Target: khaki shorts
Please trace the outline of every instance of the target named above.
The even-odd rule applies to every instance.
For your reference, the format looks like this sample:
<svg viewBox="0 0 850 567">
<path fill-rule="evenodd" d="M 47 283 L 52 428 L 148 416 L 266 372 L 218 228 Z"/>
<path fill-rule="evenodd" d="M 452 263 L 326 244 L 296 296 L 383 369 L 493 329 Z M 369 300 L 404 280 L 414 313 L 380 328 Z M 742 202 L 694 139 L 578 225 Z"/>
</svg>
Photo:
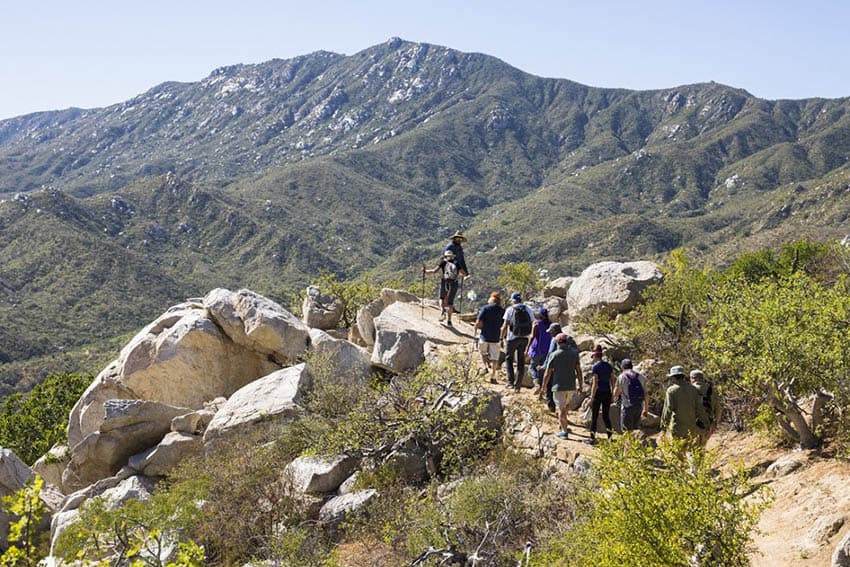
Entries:
<svg viewBox="0 0 850 567">
<path fill-rule="evenodd" d="M 552 393 L 554 401 L 558 409 L 562 411 L 567 407 L 567 401 L 570 391 L 553 391 Z"/>
<path fill-rule="evenodd" d="M 499 356 L 500 346 L 498 342 L 488 342 L 480 341 L 478 347 L 479 345 L 479 352 L 491 362 L 499 360 Z"/>
</svg>

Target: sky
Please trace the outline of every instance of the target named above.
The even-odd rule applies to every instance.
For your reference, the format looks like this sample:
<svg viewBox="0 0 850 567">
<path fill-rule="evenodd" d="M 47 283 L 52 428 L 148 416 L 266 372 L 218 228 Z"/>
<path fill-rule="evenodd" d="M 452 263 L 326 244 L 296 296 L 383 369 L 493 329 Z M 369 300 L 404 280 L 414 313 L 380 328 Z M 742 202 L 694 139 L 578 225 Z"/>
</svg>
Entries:
<svg viewBox="0 0 850 567">
<path fill-rule="evenodd" d="M 393 37 L 492 55 L 524 71 L 540 76 L 568 79 L 591 86 L 645 90 L 712 81 L 744 89 L 759 97 L 771 99 L 850 96 L 847 56 L 850 52 L 850 1 L 838 0 L 676 0 L 483 1 L 475 0 L 330 0 L 228 0 L 150 0 L 131 2 L 124 0 L 0 0 L 0 119 L 44 110 L 99 107 L 122 102 L 165 81 L 197 82 L 218 67 L 239 63 L 258 63 L 274 58 L 289 58 L 320 50 L 350 55 Z"/>
</svg>

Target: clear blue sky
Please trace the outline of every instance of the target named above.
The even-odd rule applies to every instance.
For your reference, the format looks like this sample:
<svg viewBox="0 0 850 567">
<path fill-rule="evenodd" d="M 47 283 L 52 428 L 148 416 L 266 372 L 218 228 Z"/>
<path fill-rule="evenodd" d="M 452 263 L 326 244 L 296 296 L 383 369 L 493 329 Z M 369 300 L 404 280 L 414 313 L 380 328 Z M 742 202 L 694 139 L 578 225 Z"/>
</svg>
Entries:
<svg viewBox="0 0 850 567">
<path fill-rule="evenodd" d="M 720 0 L 710 1 L 566 0 L 545 2 L 489 0 L 349 1 L 175 0 L 114 1 L 91 0 L 2 0 L 0 12 L 0 118 L 57 108 L 105 106 L 128 99 L 163 81 L 198 81 L 216 67 L 237 63 L 256 63 L 277 57 L 288 58 L 318 50 L 350 54 L 395 37 L 493 55 L 525 71 L 541 76 L 565 78 L 593 86 L 651 89 L 712 80 L 745 89 L 755 95 L 769 99 L 850 96 L 847 56 L 850 52 L 850 0 Z"/>
</svg>

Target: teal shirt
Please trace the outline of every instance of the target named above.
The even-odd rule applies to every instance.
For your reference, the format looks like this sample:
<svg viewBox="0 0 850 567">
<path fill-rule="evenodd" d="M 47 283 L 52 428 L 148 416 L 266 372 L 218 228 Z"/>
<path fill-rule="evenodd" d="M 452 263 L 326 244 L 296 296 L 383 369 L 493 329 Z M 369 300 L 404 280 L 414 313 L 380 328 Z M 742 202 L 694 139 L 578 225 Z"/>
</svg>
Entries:
<svg viewBox="0 0 850 567">
<path fill-rule="evenodd" d="M 571 345 L 565 348 L 560 347 L 551 354 L 548 359 L 546 365 L 546 370 L 552 369 L 552 374 L 551 378 L 553 391 L 569 391 L 576 390 L 576 366 L 579 359 L 579 354 L 577 348 Z"/>
</svg>

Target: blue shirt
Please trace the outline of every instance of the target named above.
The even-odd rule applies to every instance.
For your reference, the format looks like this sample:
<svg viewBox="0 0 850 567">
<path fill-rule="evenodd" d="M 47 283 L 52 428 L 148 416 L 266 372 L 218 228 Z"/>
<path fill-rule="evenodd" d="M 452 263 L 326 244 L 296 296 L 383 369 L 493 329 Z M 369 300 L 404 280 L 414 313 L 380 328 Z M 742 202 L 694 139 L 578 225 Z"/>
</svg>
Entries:
<svg viewBox="0 0 850 567">
<path fill-rule="evenodd" d="M 482 322 L 481 333 L 481 340 L 485 342 L 499 342 L 503 316 L 504 312 L 503 308 L 494 304 L 486 304 L 479 312 L 477 320 Z"/>
<path fill-rule="evenodd" d="M 613 373 L 613 369 L 610 364 L 602 360 L 601 360 L 592 365 L 592 373 L 597 375 L 598 378 L 597 383 L 597 391 L 607 392 L 611 392 L 611 377 Z"/>
</svg>

